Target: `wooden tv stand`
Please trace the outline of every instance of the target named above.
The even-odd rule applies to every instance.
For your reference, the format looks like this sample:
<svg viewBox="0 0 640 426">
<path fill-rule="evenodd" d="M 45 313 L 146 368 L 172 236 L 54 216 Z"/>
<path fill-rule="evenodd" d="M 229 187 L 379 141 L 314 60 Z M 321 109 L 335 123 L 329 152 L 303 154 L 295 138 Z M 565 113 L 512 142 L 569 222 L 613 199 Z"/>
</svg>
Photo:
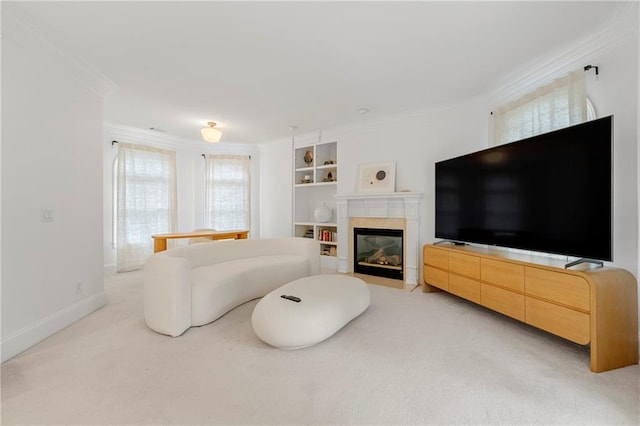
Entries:
<svg viewBox="0 0 640 426">
<path fill-rule="evenodd" d="M 533 326 L 582 345 L 590 344 L 591 372 L 602 372 L 638 363 L 638 301 L 636 281 L 632 274 L 623 269 L 607 267 L 594 269 L 584 263 L 568 271 L 557 259 L 513 253 L 492 249 L 468 246 L 446 245 L 424 245 L 423 250 L 423 292 L 443 290 L 469 300 Z"/>
</svg>

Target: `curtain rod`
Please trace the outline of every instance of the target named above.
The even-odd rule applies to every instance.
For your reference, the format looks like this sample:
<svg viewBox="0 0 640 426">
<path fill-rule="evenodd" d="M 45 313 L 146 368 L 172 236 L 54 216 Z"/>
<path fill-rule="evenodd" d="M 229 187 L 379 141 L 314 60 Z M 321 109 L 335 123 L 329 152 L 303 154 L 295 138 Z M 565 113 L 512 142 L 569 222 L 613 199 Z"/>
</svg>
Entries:
<svg viewBox="0 0 640 426">
<path fill-rule="evenodd" d="M 119 142 L 115 140 L 112 140 L 111 145 L 113 146 L 114 144 L 118 144 Z M 206 154 L 202 154 L 200 155 L 204 158 L 206 158 Z M 248 155 L 249 159 L 251 159 L 251 155 Z"/>
<path fill-rule="evenodd" d="M 111 145 L 113 146 L 114 144 L 118 144 L 119 142 L 115 140 L 112 140 Z M 206 158 L 206 154 L 202 154 L 200 155 L 204 158 Z M 251 159 L 251 155 L 248 155 L 249 159 Z"/>
<path fill-rule="evenodd" d="M 202 154 L 200 155 L 204 158 L 206 158 L 206 154 Z M 248 157 L 250 160 L 252 158 L 250 154 Z"/>
<path fill-rule="evenodd" d="M 599 67 L 590 64 L 583 67 L 584 71 L 586 72 L 592 69 L 596 70 L 595 71 L 595 76 L 599 75 Z M 490 115 L 492 115 L 495 113 L 492 111 L 490 111 Z"/>
</svg>

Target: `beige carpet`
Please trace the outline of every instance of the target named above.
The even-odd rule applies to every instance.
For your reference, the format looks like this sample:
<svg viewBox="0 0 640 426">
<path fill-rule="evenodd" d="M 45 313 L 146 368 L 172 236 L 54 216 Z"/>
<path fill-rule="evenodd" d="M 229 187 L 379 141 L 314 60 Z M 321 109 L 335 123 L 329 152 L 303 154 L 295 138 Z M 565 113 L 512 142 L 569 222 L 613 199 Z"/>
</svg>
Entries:
<svg viewBox="0 0 640 426">
<path fill-rule="evenodd" d="M 256 300 L 243 305 L 210 325 L 192 329 L 179 338 L 164 337 L 145 328 L 142 312 L 140 272 L 111 277 L 106 281 L 107 306 L 2 365 L 2 424 L 464 424 L 640 424 L 640 370 L 638 365 L 599 374 L 590 373 L 588 350 L 443 293 L 426 294 L 371 285 L 372 304 L 366 312 L 328 340 L 313 347 L 295 351 L 281 351 L 265 345 L 253 333 L 249 319 Z"/>
</svg>

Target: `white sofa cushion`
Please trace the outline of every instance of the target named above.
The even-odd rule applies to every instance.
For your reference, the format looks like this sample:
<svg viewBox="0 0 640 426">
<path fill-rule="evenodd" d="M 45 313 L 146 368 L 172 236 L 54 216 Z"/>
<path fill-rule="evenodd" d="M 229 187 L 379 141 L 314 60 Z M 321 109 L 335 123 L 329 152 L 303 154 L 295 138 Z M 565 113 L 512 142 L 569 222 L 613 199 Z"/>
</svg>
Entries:
<svg viewBox="0 0 640 426">
<path fill-rule="evenodd" d="M 261 297 L 285 283 L 309 275 L 309 262 L 307 257 L 296 255 L 275 255 L 273 256 L 261 256 L 229 261 L 193 269 L 191 275 L 192 282 L 191 295 L 191 325 L 196 326 L 210 323 L 242 303 Z"/>
</svg>

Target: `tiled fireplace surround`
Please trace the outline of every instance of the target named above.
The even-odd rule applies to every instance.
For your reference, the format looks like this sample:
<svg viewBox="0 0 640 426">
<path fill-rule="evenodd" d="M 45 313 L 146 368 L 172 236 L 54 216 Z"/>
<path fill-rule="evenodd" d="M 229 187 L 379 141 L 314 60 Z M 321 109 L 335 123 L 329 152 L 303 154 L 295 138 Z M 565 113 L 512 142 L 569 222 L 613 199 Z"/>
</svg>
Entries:
<svg viewBox="0 0 640 426">
<path fill-rule="evenodd" d="M 419 205 L 421 194 L 414 192 L 396 192 L 381 194 L 362 194 L 336 195 L 338 247 L 338 272 L 347 273 L 353 273 L 353 227 L 404 229 L 404 285 L 414 285 L 418 284 L 419 234 Z"/>
</svg>

